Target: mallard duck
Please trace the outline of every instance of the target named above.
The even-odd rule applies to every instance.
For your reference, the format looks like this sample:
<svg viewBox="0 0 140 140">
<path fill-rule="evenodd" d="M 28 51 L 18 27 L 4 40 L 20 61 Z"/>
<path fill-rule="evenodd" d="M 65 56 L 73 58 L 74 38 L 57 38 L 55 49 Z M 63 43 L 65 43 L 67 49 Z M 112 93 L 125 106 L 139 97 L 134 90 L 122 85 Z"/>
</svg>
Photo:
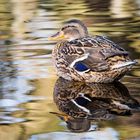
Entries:
<svg viewBox="0 0 140 140">
<path fill-rule="evenodd" d="M 106 37 L 97 35 L 93 37 L 89 36 L 87 28 L 80 20 L 72 20 L 65 22 L 64 26 L 60 29 L 60 31 L 53 35 L 49 37 L 48 36 L 48 40 L 54 40 L 59 41 L 53 50 L 52 54 L 53 58 L 57 71 L 58 76 L 68 80 L 82 81 L 87 82 L 109 83 L 119 79 L 126 74 L 126 72 L 130 71 L 132 67 L 136 62 L 136 61 L 131 60 L 129 56 L 128 57 L 128 52 L 110 40 Z"/>
<path fill-rule="evenodd" d="M 131 96 L 130 95 L 128 90 L 122 83 L 118 82 L 116 82 L 108 84 L 100 84 L 98 83 L 96 84 L 80 82 L 76 82 L 63 79 L 64 78 L 59 78 L 56 83 L 54 89 L 54 101 L 57 105 L 58 109 L 66 114 L 75 118 L 87 118 L 87 117 L 91 119 L 103 119 L 105 120 L 112 116 L 109 114 L 125 115 L 131 114 L 130 112 L 133 110 L 137 110 L 140 106 L 139 102 Z"/>
</svg>

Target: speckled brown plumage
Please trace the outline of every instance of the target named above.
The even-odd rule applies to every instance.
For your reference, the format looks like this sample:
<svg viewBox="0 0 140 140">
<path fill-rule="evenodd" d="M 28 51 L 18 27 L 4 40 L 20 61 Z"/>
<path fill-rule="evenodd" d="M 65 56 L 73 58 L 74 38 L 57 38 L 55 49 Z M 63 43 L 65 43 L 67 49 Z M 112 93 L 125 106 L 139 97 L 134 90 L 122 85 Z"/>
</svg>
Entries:
<svg viewBox="0 0 140 140">
<path fill-rule="evenodd" d="M 57 43 L 56 47 L 54 49 L 52 54 L 55 65 L 57 70 L 58 76 L 65 78 L 65 79 L 79 81 L 90 82 L 107 83 L 112 82 L 119 79 L 126 74 L 126 72 L 130 71 L 132 67 L 136 62 L 131 60 L 128 55 L 128 52 L 107 38 L 103 36 L 95 36 L 91 37 L 85 32 L 84 31 L 86 27 L 81 23 L 81 26 L 79 21 L 76 22 L 78 23 L 68 22 L 70 25 L 65 26 L 65 28 L 63 27 L 60 32 L 65 35 L 66 33 L 67 39 L 64 39 Z M 68 39 L 72 38 L 72 40 Z"/>
</svg>

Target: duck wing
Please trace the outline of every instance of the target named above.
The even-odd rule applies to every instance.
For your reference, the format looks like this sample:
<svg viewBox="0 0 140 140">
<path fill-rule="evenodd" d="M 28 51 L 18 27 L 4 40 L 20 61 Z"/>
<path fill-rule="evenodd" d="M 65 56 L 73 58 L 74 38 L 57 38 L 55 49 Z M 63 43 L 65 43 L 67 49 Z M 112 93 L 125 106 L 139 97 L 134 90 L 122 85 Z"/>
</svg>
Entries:
<svg viewBox="0 0 140 140">
<path fill-rule="evenodd" d="M 63 47 L 63 53 L 65 54 L 64 56 L 67 62 L 69 62 L 71 67 L 75 68 L 76 70 L 81 72 L 90 70 L 93 71 L 104 71 L 109 70 L 110 66 L 110 65 L 107 60 L 112 57 L 116 56 L 120 56 L 120 57 L 129 55 L 128 54 L 128 52 L 110 40 L 103 36 L 97 36 L 93 37 L 87 37 L 79 39 L 74 40 L 68 43 L 67 46 L 68 47 Z"/>
</svg>

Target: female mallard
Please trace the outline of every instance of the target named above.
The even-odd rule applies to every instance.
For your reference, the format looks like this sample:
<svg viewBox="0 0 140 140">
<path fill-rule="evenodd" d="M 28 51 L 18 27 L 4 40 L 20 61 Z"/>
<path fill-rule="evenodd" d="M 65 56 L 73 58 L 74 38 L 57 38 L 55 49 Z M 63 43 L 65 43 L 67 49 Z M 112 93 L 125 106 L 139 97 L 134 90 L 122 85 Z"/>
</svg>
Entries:
<svg viewBox="0 0 140 140">
<path fill-rule="evenodd" d="M 129 71 L 136 62 L 131 60 L 128 55 L 128 52 L 127 52 L 119 46 L 105 37 L 103 36 L 94 36 L 92 37 L 88 35 L 87 27 L 80 21 L 78 20 L 71 20 L 67 22 L 66 22 L 64 26 L 59 32 L 52 36 L 47 39 L 50 40 L 59 40 L 59 41 L 53 51 L 53 57 L 57 70 L 58 76 L 63 77 L 64 79 L 80 81 L 91 82 L 107 83 L 112 82 L 115 80 L 119 80 L 127 71 Z"/>
</svg>

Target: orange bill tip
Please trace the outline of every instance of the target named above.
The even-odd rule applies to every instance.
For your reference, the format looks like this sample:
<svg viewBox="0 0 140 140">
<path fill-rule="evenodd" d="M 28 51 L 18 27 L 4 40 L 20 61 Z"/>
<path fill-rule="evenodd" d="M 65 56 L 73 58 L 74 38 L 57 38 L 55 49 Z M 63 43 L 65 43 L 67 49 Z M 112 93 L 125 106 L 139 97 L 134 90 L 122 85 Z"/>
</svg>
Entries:
<svg viewBox="0 0 140 140">
<path fill-rule="evenodd" d="M 47 38 L 47 40 L 51 41 L 55 41 L 64 39 L 65 37 L 63 32 L 61 31 L 59 32 L 58 32 L 55 34 Z"/>
</svg>

